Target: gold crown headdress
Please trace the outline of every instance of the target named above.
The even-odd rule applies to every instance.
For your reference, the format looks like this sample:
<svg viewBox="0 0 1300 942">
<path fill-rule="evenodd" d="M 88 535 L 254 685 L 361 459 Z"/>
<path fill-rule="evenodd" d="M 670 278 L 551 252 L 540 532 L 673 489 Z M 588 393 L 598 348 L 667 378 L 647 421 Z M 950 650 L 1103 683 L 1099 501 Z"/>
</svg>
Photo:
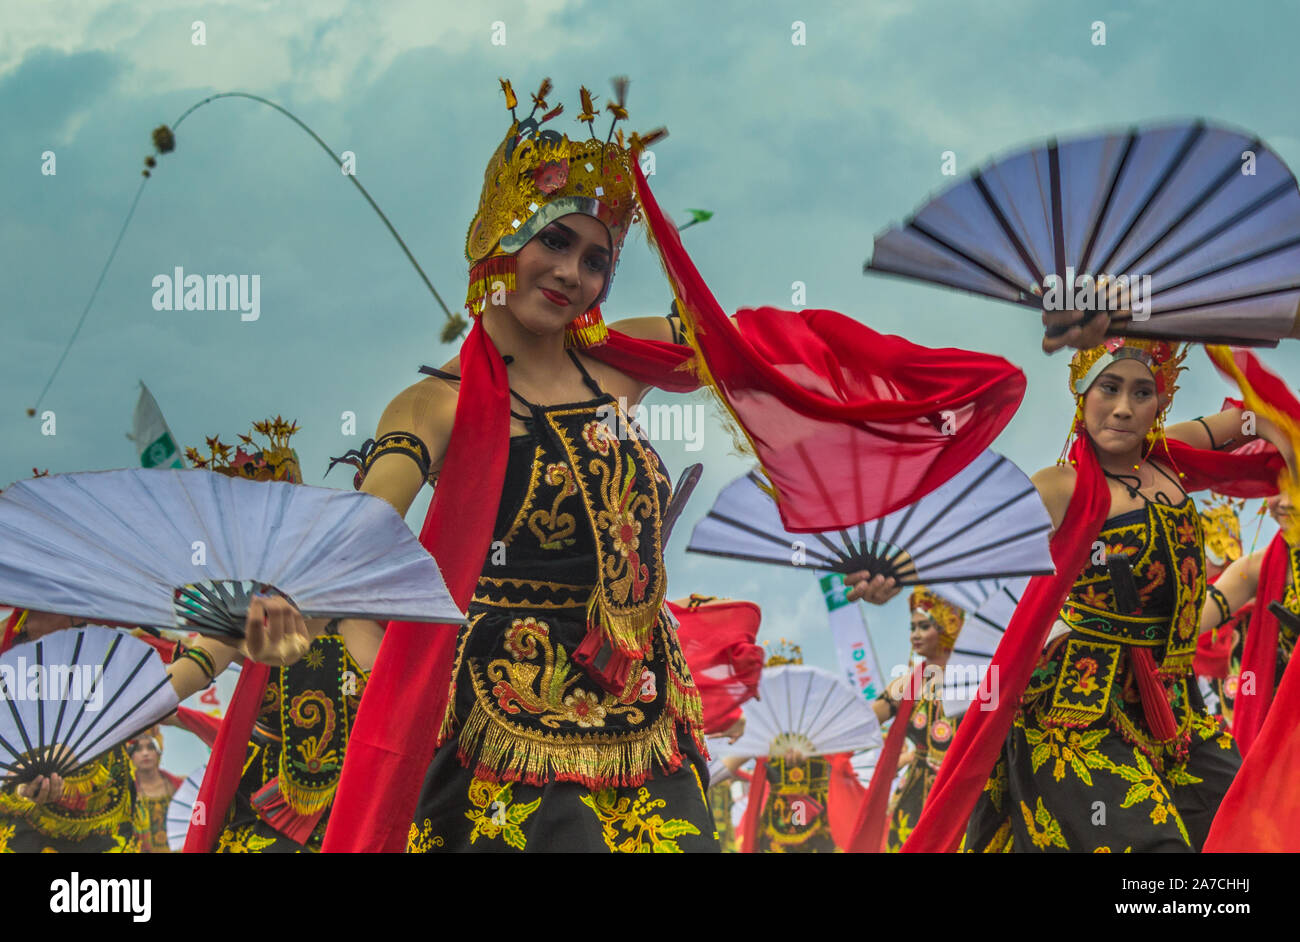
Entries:
<svg viewBox="0 0 1300 942">
<path fill-rule="evenodd" d="M 1077 396 L 1083 396 L 1105 369 L 1121 359 L 1135 359 L 1152 371 L 1160 398 L 1167 406 L 1177 388 L 1176 379 L 1184 368 L 1182 364 L 1187 354 L 1187 348 L 1162 340 L 1127 337 L 1115 337 L 1096 347 L 1077 351 L 1070 363 L 1070 389 Z"/>
<path fill-rule="evenodd" d="M 773 667 L 783 665 L 801 665 L 803 661 L 802 651 L 800 646 L 782 638 L 775 647 L 771 647 L 768 641 L 763 642 L 764 649 L 770 649 L 764 667 Z"/>
<path fill-rule="evenodd" d="M 515 112 L 518 102 L 509 80 L 500 80 L 513 123 L 486 168 L 479 207 L 467 233 L 466 257 L 471 266 L 466 306 L 472 316 L 481 315 L 492 292 L 501 289 L 508 293 L 515 291 L 516 253 L 543 228 L 564 215 L 579 213 L 594 217 L 606 225 L 611 236 L 611 260 L 602 293 L 590 310 L 580 313 L 567 327 L 569 345 L 589 346 L 600 343 L 609 335 L 598 307 L 608 293 L 623 241 L 630 226 L 639 219 L 632 167 L 642 150 L 668 134 L 662 127 L 643 136 L 633 133 L 625 144 L 621 129 L 615 134 L 616 123 L 626 119 L 627 78 L 614 79 L 615 97 L 605 108 L 613 117 L 605 141 L 595 137 L 594 122 L 598 112 L 587 88 L 579 89 L 583 109 L 576 119 L 587 124 L 590 138 L 576 141 L 554 130 L 542 130 L 541 125 L 563 112 L 562 103 L 550 110 L 546 99 L 553 87 L 548 77 L 532 97 L 533 109 L 521 121 Z"/>
<path fill-rule="evenodd" d="M 1156 385 L 1159 409 L 1155 423 L 1147 438 L 1150 444 L 1163 437 L 1164 417 L 1178 387 L 1176 383 L 1189 347 L 1163 340 L 1129 337 L 1112 337 L 1101 345 L 1076 351 L 1070 363 L 1069 384 L 1076 401 L 1076 408 L 1071 430 L 1059 460 L 1064 463 L 1074 438 L 1085 433 L 1083 414 L 1083 399 L 1085 394 L 1108 367 L 1121 360 L 1132 359 L 1150 370 Z"/>
<path fill-rule="evenodd" d="M 229 476 L 261 481 L 286 481 L 297 484 L 302 482 L 302 475 L 297 453 L 288 446 L 289 438 L 299 430 L 298 424 L 286 422 L 278 415 L 273 419 L 252 423 L 253 430 L 268 440 L 268 445 L 260 446 L 248 435 L 239 435 L 242 445 L 233 449 L 215 437 L 205 438 L 210 454 L 206 459 L 192 447 L 185 450 L 186 457 L 197 468 L 210 470 Z M 246 451 L 243 444 L 252 450 Z"/>
<path fill-rule="evenodd" d="M 1217 567 L 1225 567 L 1242 556 L 1243 550 L 1239 512 L 1245 507 L 1245 501 L 1215 494 L 1213 498 L 1203 504 L 1200 511 L 1205 537 L 1205 549 L 1207 560 Z"/>
<path fill-rule="evenodd" d="M 939 642 L 943 650 L 949 651 L 953 649 L 963 624 L 965 615 L 964 611 L 923 586 L 918 586 L 913 591 L 909 599 L 909 610 L 914 613 L 918 611 L 935 622 L 938 627 L 940 635 Z"/>
</svg>

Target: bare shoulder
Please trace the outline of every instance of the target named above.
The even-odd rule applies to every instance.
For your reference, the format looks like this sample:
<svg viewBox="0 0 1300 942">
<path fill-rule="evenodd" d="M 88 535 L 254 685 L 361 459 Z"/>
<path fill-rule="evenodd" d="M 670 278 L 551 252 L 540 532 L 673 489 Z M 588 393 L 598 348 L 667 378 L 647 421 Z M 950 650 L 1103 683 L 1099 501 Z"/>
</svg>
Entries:
<svg viewBox="0 0 1300 942">
<path fill-rule="evenodd" d="M 1040 470 L 1031 476 L 1031 482 L 1037 490 L 1051 518 L 1054 527 L 1059 527 L 1071 499 L 1077 478 L 1077 472 L 1073 466 L 1067 464 L 1050 466 Z"/>
<path fill-rule="evenodd" d="M 407 432 L 418 436 L 424 441 L 434 465 L 438 464 L 449 440 L 457 406 L 460 384 L 454 380 L 435 376 L 424 376 L 398 393 L 387 406 L 379 423 L 378 436 L 395 431 Z M 443 366 L 442 371 L 459 376 L 458 361 L 453 360 Z"/>
</svg>

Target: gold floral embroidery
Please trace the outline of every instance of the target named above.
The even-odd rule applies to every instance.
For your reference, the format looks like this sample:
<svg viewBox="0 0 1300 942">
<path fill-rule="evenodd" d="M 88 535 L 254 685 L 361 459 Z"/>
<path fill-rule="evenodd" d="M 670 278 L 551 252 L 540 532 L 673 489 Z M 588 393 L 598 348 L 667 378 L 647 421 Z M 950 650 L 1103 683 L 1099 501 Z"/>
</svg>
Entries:
<svg viewBox="0 0 1300 942">
<path fill-rule="evenodd" d="M 258 853 L 275 843 L 275 837 L 264 837 L 256 835 L 254 824 L 249 824 L 239 828 L 223 830 L 215 853 Z"/>
<path fill-rule="evenodd" d="M 913 828 L 910 822 L 910 815 L 905 812 L 898 814 L 895 823 L 896 829 L 895 835 L 891 835 L 890 844 L 900 847 L 908 840 L 912 832 Z"/>
<path fill-rule="evenodd" d="M 480 836 L 490 840 L 499 837 L 510 847 L 522 851 L 526 849 L 526 837 L 521 826 L 537 809 L 542 802 L 540 797 L 526 804 L 512 804 L 512 784 L 508 783 L 499 785 L 483 779 L 475 778 L 469 786 L 468 797 L 475 808 L 464 813 L 474 825 L 469 837 L 470 844 L 475 843 Z"/>
<path fill-rule="evenodd" d="M 432 835 L 432 822 L 426 817 L 421 828 L 417 828 L 416 824 L 412 823 L 409 829 L 407 851 L 409 853 L 426 853 L 430 852 L 435 848 L 444 846 L 444 838 L 440 835 Z"/>
<path fill-rule="evenodd" d="M 589 449 L 602 456 L 609 456 L 611 445 L 615 440 L 613 432 L 605 422 L 597 420 L 592 420 L 584 424 L 581 432 L 584 442 Z"/>
<path fill-rule="evenodd" d="M 547 419 L 565 450 L 594 535 L 599 580 L 588 606 L 588 622 L 598 626 L 619 651 L 631 657 L 644 657 L 649 650 L 665 587 L 660 534 L 661 517 L 660 494 L 655 482 L 649 451 L 634 435 L 621 442 L 601 420 L 586 420 L 579 433 L 563 420 L 580 410 L 547 412 Z"/>
<path fill-rule="evenodd" d="M 644 712 L 633 705 L 640 688 L 640 672 L 633 672 L 636 680 L 620 698 L 610 694 L 599 695 L 576 686 L 586 675 L 570 661 L 564 646 L 550 644 L 548 624 L 531 616 L 514 620 L 506 633 L 504 644 L 512 659 L 501 658 L 488 662 L 487 677 L 494 682 L 492 693 L 501 709 L 515 715 L 522 709 L 538 716 L 538 721 L 549 728 L 558 729 L 562 723 L 573 723 L 582 728 L 603 727 L 608 716 L 625 715 L 629 723 L 635 725 L 644 721 Z M 535 663 L 540 652 L 542 665 Z"/>
<path fill-rule="evenodd" d="M 983 790 L 989 794 L 989 798 L 996 810 L 1001 811 L 1003 799 L 1008 781 L 1007 767 L 1005 759 L 999 759 L 993 774 L 986 783 Z"/>
<path fill-rule="evenodd" d="M 700 835 L 699 829 L 686 819 L 665 819 L 657 813 L 646 818 L 647 813 L 667 805 L 664 799 L 651 800 L 648 788 L 640 787 L 635 800 L 627 796 L 620 797 L 616 789 L 608 788 L 581 796 L 581 801 L 595 813 L 601 822 L 603 839 L 610 851 L 622 853 L 682 853 L 676 839 L 688 835 Z"/>
<path fill-rule="evenodd" d="M 1053 778 L 1059 782 L 1065 777 L 1066 769 L 1070 768 L 1083 783 L 1091 787 L 1093 783 L 1089 770 L 1106 768 L 1107 761 L 1101 753 L 1093 751 L 1107 734 L 1107 728 L 1084 732 L 1054 727 L 1039 729 L 1025 729 L 1024 734 L 1032 749 L 1031 762 L 1033 771 L 1037 772 L 1049 757 L 1054 759 Z"/>
<path fill-rule="evenodd" d="M 1119 776 L 1130 783 L 1130 787 L 1119 807 L 1127 809 L 1149 800 L 1154 804 L 1149 816 L 1153 824 L 1160 825 L 1172 818 L 1184 840 L 1191 843 L 1184 824 L 1166 788 L 1150 762 L 1140 751 L 1134 750 L 1135 766 L 1122 765 L 1106 759 L 1107 770 Z M 1194 777 L 1186 775 L 1189 780 Z"/>
<path fill-rule="evenodd" d="M 1068 850 L 1068 845 L 1062 834 L 1059 823 L 1044 806 L 1042 796 L 1037 797 L 1036 809 L 1033 813 L 1022 799 L 1020 806 L 1030 838 L 1034 846 L 1045 849 L 1051 846 L 1055 846 Z"/>
<path fill-rule="evenodd" d="M 549 510 L 542 508 L 533 511 L 528 518 L 528 528 L 538 538 L 541 550 L 554 550 L 573 545 L 575 541 L 576 521 L 573 513 L 560 513 L 560 507 L 566 498 L 577 494 L 577 487 L 569 466 L 563 462 L 546 464 L 544 479 L 545 483 L 559 488 Z"/>
</svg>

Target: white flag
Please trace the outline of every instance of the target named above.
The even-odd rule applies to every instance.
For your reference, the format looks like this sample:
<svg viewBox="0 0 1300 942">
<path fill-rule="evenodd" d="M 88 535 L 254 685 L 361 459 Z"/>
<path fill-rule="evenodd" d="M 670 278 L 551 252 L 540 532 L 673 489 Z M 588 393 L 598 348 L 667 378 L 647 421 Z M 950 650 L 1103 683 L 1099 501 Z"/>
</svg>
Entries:
<svg viewBox="0 0 1300 942">
<path fill-rule="evenodd" d="M 141 465 L 146 468 L 184 468 L 185 464 L 155 399 L 145 385 L 141 382 L 141 393 L 135 409 L 131 439 L 135 442 L 139 453 Z"/>
<path fill-rule="evenodd" d="M 885 683 L 860 605 L 847 600 L 848 588 L 839 574 L 820 574 L 819 579 L 828 610 L 828 618 L 841 670 L 851 687 L 859 692 L 868 703 L 872 702 L 884 691 Z"/>
</svg>

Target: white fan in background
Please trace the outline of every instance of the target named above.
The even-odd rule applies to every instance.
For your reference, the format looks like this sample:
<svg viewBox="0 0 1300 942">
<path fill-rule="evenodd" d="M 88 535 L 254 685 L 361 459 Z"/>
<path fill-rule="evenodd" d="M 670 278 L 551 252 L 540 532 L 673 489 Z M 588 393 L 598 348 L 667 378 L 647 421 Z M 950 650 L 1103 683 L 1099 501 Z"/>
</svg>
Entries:
<svg viewBox="0 0 1300 942">
<path fill-rule="evenodd" d="M 249 596 L 255 591 L 286 595 L 306 617 L 348 617 L 458 623 L 464 618 L 450 599 L 436 564 L 389 503 L 372 495 L 278 482 L 251 481 L 202 470 L 132 469 L 57 475 L 19 482 L 0 494 L 0 598 L 9 605 L 112 622 L 196 631 L 226 640 L 241 639 Z"/>
<path fill-rule="evenodd" d="M 191 820 L 192 812 L 206 769 L 207 762 L 192 772 L 176 790 L 168 807 L 166 825 L 168 845 L 173 852 L 179 852 L 183 850 Z"/>
<path fill-rule="evenodd" d="M 966 582 L 937 584 L 931 590 L 966 612 L 962 628 L 944 671 L 943 704 L 945 714 L 954 717 L 964 712 L 974 700 L 979 684 L 982 680 L 1028 583 L 1027 577 L 1007 580 L 978 580 Z"/>
<path fill-rule="evenodd" d="M 696 525 L 687 548 L 691 552 L 766 563 L 842 573 L 864 570 L 896 579 L 899 585 L 932 585 L 939 582 L 1049 573 L 1053 571 L 1048 541 L 1052 521 L 1031 482 L 1015 464 L 995 452 L 987 451 L 945 484 L 914 503 L 878 519 L 845 530 L 798 534 L 785 530 L 775 503 L 762 487 L 755 471 L 724 487 L 707 516 Z"/>
<path fill-rule="evenodd" d="M 870 749 L 854 753 L 850 759 L 850 764 L 861 783 L 865 786 L 869 786 L 880 754 L 880 749 Z"/>
<path fill-rule="evenodd" d="M 736 743 L 718 748 L 722 754 L 755 757 L 780 756 L 793 749 L 805 756 L 823 755 L 867 749 L 881 745 L 880 727 L 874 712 L 855 691 L 831 673 L 813 666 L 793 664 L 764 668 L 760 682 L 758 697 L 746 704 L 746 731 Z"/>
<path fill-rule="evenodd" d="M 176 709 L 178 700 L 161 661 L 152 647 L 122 632 L 100 626 L 57 631 L 41 639 L 13 647 L 0 658 L 0 771 L 11 784 L 53 774 L 67 777 L 80 766 L 158 722 Z"/>
</svg>

